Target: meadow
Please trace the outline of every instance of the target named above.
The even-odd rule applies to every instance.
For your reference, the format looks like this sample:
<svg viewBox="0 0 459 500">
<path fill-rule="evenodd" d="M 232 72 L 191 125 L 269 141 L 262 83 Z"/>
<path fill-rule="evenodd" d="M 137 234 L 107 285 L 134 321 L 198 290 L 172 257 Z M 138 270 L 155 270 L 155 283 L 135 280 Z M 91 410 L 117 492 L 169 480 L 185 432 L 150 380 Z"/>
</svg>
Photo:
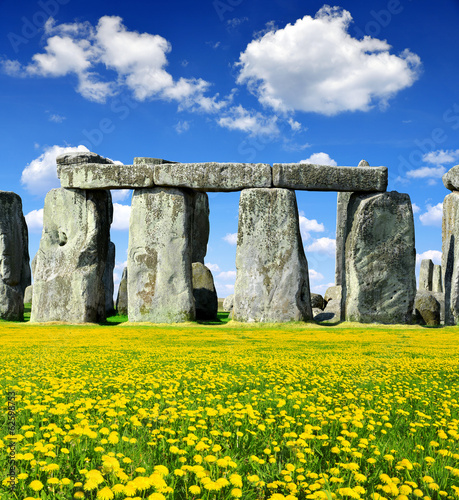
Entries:
<svg viewBox="0 0 459 500">
<path fill-rule="evenodd" d="M 379 327 L 343 323 L 333 327 L 308 324 L 246 325 L 225 322 L 203 325 L 129 325 L 119 318 L 106 325 L 82 326 L 0 323 L 0 387 L 3 406 L 1 433 L 2 499 L 132 499 L 243 500 L 362 499 L 459 499 L 459 328 Z M 8 450 L 15 442 L 17 481 L 14 493 L 9 490 Z M 7 399 L 15 392 L 14 434 L 9 434 Z"/>
</svg>

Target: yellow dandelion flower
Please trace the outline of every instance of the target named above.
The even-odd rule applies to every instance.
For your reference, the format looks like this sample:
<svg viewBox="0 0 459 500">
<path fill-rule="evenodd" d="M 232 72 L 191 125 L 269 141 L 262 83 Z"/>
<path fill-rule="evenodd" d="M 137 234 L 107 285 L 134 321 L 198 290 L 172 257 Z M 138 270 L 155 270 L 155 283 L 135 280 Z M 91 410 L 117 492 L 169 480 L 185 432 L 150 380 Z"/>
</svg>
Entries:
<svg viewBox="0 0 459 500">
<path fill-rule="evenodd" d="M 38 480 L 33 480 L 29 485 L 29 486 L 32 490 L 37 492 L 43 489 L 44 486 L 43 483 Z"/>
<path fill-rule="evenodd" d="M 199 495 L 201 491 L 201 488 L 199 486 L 195 485 L 191 485 L 188 489 L 189 489 L 189 492 L 193 495 Z"/>
<path fill-rule="evenodd" d="M 114 498 L 114 494 L 110 488 L 108 487 L 104 487 L 103 489 L 98 491 L 97 496 L 98 499 L 103 500 L 110 500 Z"/>
</svg>

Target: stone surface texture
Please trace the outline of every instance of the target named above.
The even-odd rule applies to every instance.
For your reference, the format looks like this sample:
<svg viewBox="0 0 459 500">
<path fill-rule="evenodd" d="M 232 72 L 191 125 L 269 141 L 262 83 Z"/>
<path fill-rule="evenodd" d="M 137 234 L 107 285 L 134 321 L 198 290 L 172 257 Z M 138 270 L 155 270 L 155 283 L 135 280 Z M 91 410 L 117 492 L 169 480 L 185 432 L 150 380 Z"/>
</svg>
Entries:
<svg viewBox="0 0 459 500">
<path fill-rule="evenodd" d="M 31 284 L 31 277 L 28 248 L 28 232 L 26 222 L 23 215 L 21 198 L 14 192 L 0 191 L 0 319 L 20 321 L 23 319 L 23 301 L 25 289 Z"/>
<path fill-rule="evenodd" d="M 310 320 L 312 316 L 307 259 L 306 261 L 299 229 L 299 220 L 296 199 L 294 191 L 282 189 L 244 189 L 240 197 L 238 235 L 236 259 L 237 274 L 235 287 L 233 316 L 236 321 L 249 322 L 280 322 Z"/>
<path fill-rule="evenodd" d="M 325 302 L 323 296 L 319 294 L 312 293 L 310 294 L 311 298 L 311 307 L 314 309 L 318 309 L 323 310 L 325 307 Z"/>
<path fill-rule="evenodd" d="M 328 287 L 324 295 L 324 299 L 325 303 L 327 303 L 333 300 L 337 301 L 341 301 L 342 299 L 342 286 L 338 285 Z"/>
<path fill-rule="evenodd" d="M 58 167 L 65 165 L 77 165 L 90 163 L 107 164 L 114 164 L 114 162 L 109 159 L 92 152 L 72 152 L 70 153 L 64 153 L 57 156 L 56 161 Z"/>
<path fill-rule="evenodd" d="M 445 297 L 445 325 L 456 325 L 459 321 L 459 192 L 453 192 L 445 197 L 443 204 L 442 239 L 442 278 Z"/>
<path fill-rule="evenodd" d="M 157 158 L 147 157 L 135 157 L 133 161 L 133 164 L 137 166 L 138 165 L 154 165 L 166 163 L 178 163 L 167 160 Z"/>
<path fill-rule="evenodd" d="M 387 167 L 345 167 L 309 164 L 273 164 L 273 185 L 276 187 L 281 187 L 299 190 L 324 191 L 336 191 L 340 192 L 344 191 L 357 192 L 383 192 L 387 190 L 388 174 Z"/>
<path fill-rule="evenodd" d="M 192 267 L 193 295 L 195 300 L 196 320 L 212 320 L 217 318 L 218 302 L 217 294 L 215 289 L 213 277 L 211 272 L 205 265 L 200 262 L 193 262 Z"/>
<path fill-rule="evenodd" d="M 192 212 L 192 231 L 191 236 L 192 250 L 192 262 L 199 262 L 204 264 L 204 259 L 206 255 L 210 229 L 209 220 L 209 216 L 210 212 L 209 207 L 209 202 L 207 193 L 194 191 L 192 195 L 192 203 L 193 207 Z"/>
<path fill-rule="evenodd" d="M 112 214 L 111 194 L 107 191 L 90 191 L 59 188 L 52 190 L 46 195 L 43 220 L 43 232 L 35 264 L 31 322 L 47 322 L 54 321 L 75 323 L 98 322 L 105 318 L 105 290 L 103 279 L 109 244 L 109 231 Z"/>
<path fill-rule="evenodd" d="M 192 247 L 191 243 L 192 197 L 187 191 L 174 188 L 155 188 L 135 190 L 132 198 L 128 255 L 128 321 L 135 322 L 172 323 L 193 320 L 195 316 L 192 281 Z"/>
<path fill-rule="evenodd" d="M 432 280 L 432 291 L 435 292 L 443 292 L 442 272 L 441 265 L 434 265 L 433 269 Z"/>
<path fill-rule="evenodd" d="M 447 189 L 451 191 L 459 191 L 459 165 L 456 165 L 443 175 L 442 179 L 443 183 L 446 188 Z"/>
<path fill-rule="evenodd" d="M 233 308 L 234 300 L 234 294 L 230 294 L 224 299 L 223 304 L 223 310 L 226 312 L 231 312 Z"/>
<path fill-rule="evenodd" d="M 24 301 L 23 299 L 24 304 L 30 304 L 32 303 L 33 285 L 28 285 L 30 286 L 27 286 L 24 292 Z"/>
<path fill-rule="evenodd" d="M 432 291 L 432 285 L 434 265 L 431 259 L 423 259 L 420 266 L 419 285 L 419 290 Z"/>
<path fill-rule="evenodd" d="M 119 286 L 118 291 L 116 302 L 116 311 L 118 315 L 122 315 L 127 316 L 128 314 L 128 304 L 127 281 L 127 267 L 124 267 L 122 275 Z"/>
<path fill-rule="evenodd" d="M 345 320 L 365 323 L 372 322 L 390 324 L 411 323 L 414 300 L 416 293 L 414 232 L 413 214 L 409 195 L 396 192 L 378 194 L 353 194 L 350 200 L 346 243 L 345 266 L 346 279 L 343 291 L 343 302 L 345 306 Z"/>
<path fill-rule="evenodd" d="M 425 290 L 418 290 L 415 300 L 415 308 L 416 320 L 428 326 L 436 326 L 440 325 L 441 317 L 441 307 L 433 292 Z"/>
<path fill-rule="evenodd" d="M 347 225 L 347 218 L 349 201 L 352 194 L 352 192 L 338 192 L 337 197 L 337 212 L 336 235 L 336 251 L 335 274 L 335 285 L 340 286 L 343 284 L 345 269 L 344 259 L 345 253 L 345 242 L 347 235 L 345 233 Z M 358 167 L 369 167 L 369 163 L 365 160 L 361 160 L 358 165 Z"/>
<path fill-rule="evenodd" d="M 272 186 L 272 172 L 271 166 L 267 164 L 235 163 L 178 163 L 174 164 L 162 164 L 154 166 L 154 181 L 157 186 L 174 186 L 194 189 L 200 191 L 205 191 L 214 192 L 221 191 L 225 192 L 234 191 L 238 191 L 245 188 L 259 188 Z"/>
<path fill-rule="evenodd" d="M 110 241 L 109 243 L 107 255 L 106 264 L 103 276 L 103 280 L 105 292 L 105 312 L 106 316 L 111 316 L 114 312 L 114 279 L 115 255 L 116 251 L 114 243 Z"/>
</svg>

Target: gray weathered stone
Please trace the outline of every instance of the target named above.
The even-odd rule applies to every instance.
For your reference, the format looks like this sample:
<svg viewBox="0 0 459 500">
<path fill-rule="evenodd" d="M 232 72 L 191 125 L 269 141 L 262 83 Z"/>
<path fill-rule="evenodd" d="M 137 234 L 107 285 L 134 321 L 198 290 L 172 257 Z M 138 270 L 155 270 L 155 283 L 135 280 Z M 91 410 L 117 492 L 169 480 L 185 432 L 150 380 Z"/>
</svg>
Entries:
<svg viewBox="0 0 459 500">
<path fill-rule="evenodd" d="M 43 219 L 43 232 L 35 264 L 31 322 L 59 321 L 77 323 L 102 321 L 105 317 L 105 293 L 103 281 L 109 242 L 109 231 L 111 219 L 111 194 L 107 191 L 90 191 L 59 188 L 51 191 L 46 195 Z"/>
<path fill-rule="evenodd" d="M 217 319 L 218 301 L 213 278 L 211 271 L 206 266 L 200 262 L 193 262 L 192 267 L 193 295 L 195 300 L 196 320 L 208 320 Z"/>
<path fill-rule="evenodd" d="M 236 191 L 246 188 L 259 188 L 272 186 L 272 174 L 270 165 L 266 164 L 236 163 L 178 163 L 174 164 L 163 164 L 154 166 L 154 181 L 157 186 L 174 186 L 194 189 L 200 191 L 221 191 L 225 192 Z"/>
<path fill-rule="evenodd" d="M 134 166 L 135 165 L 152 165 L 168 163 L 178 163 L 167 160 L 157 158 L 147 157 L 135 157 L 133 161 Z"/>
<path fill-rule="evenodd" d="M 100 163 L 84 163 L 73 165 L 58 165 L 57 173 L 63 188 L 92 189 L 131 189 L 149 187 L 154 186 L 153 177 L 153 166 L 144 164 L 132 165 L 104 164 Z"/>
<path fill-rule="evenodd" d="M 435 292 L 443 292 L 442 274 L 441 265 L 434 265 L 433 269 L 432 280 L 432 291 Z"/>
<path fill-rule="evenodd" d="M 459 165 L 456 165 L 443 175 L 442 179 L 443 183 L 446 188 L 447 189 L 453 191 L 459 191 Z"/>
<path fill-rule="evenodd" d="M 457 325 L 459 321 L 459 241 L 455 241 L 459 238 L 459 192 L 453 192 L 445 197 L 443 204 L 442 243 L 442 278 L 445 297 L 445 325 Z"/>
<path fill-rule="evenodd" d="M 199 192 L 194 191 L 192 197 L 193 206 L 192 215 L 192 231 L 191 235 L 192 249 L 192 262 L 199 262 L 204 264 L 204 259 L 206 255 L 210 229 L 209 220 L 209 202 L 207 193 Z"/>
<path fill-rule="evenodd" d="M 109 159 L 92 152 L 71 152 L 69 153 L 64 153 L 57 156 L 56 161 L 58 167 L 66 165 L 76 165 L 92 163 L 103 164 L 113 164 L 114 162 Z"/>
<path fill-rule="evenodd" d="M 23 298 L 25 289 L 30 285 L 31 281 L 28 247 L 28 232 L 26 222 L 23 215 L 21 198 L 16 194 L 12 192 L 0 191 L 0 319 L 19 321 L 23 320 Z"/>
<path fill-rule="evenodd" d="M 326 191 L 375 192 L 382 192 L 386 191 L 388 179 L 388 174 L 387 167 L 344 167 L 324 165 L 304 164 L 273 164 L 273 186 L 278 187 L 290 188 L 297 190 Z"/>
<path fill-rule="evenodd" d="M 418 290 L 415 300 L 415 312 L 417 320 L 421 320 L 420 322 L 429 326 L 436 326 L 440 325 L 441 311 L 441 307 L 439 302 L 436 298 L 434 293 L 430 291 L 424 290 Z"/>
<path fill-rule="evenodd" d="M 342 313 L 341 300 L 330 300 L 323 311 L 316 315 L 314 315 L 314 320 L 318 322 L 329 324 L 334 324 L 340 322 L 341 320 Z"/>
<path fill-rule="evenodd" d="M 223 310 L 226 312 L 231 312 L 233 309 L 234 298 L 234 294 L 230 294 L 224 299 L 223 304 Z"/>
<path fill-rule="evenodd" d="M 30 285 L 26 287 L 24 294 L 24 300 L 23 298 L 24 305 L 26 304 L 30 304 L 32 303 L 33 285 Z"/>
<path fill-rule="evenodd" d="M 431 259 L 423 259 L 420 266 L 419 285 L 419 290 L 432 291 L 432 282 L 434 265 Z"/>
<path fill-rule="evenodd" d="M 349 202 L 352 192 L 337 192 L 337 211 L 336 234 L 336 252 L 335 275 L 335 285 L 340 286 L 343 284 L 343 279 L 345 271 L 344 257 L 345 255 L 345 241 L 347 237 L 346 230 L 347 226 L 348 208 Z M 358 165 L 358 167 L 369 167 L 369 163 L 365 160 L 361 160 Z"/>
<path fill-rule="evenodd" d="M 118 290 L 117 298 L 116 303 L 116 311 L 118 315 L 122 315 L 127 316 L 128 314 L 128 301 L 127 278 L 127 267 L 124 267 L 123 271 Z"/>
<path fill-rule="evenodd" d="M 325 303 L 327 303 L 333 300 L 337 301 L 341 301 L 342 299 L 342 286 L 336 285 L 332 286 L 327 289 L 324 295 L 324 299 Z"/>
<path fill-rule="evenodd" d="M 411 322 L 413 307 L 416 291 L 414 231 L 413 215 L 409 195 L 396 192 L 389 192 L 380 194 L 353 194 L 349 203 L 348 234 L 346 242 L 345 269 L 346 280 L 343 292 L 343 302 L 345 306 L 345 317 L 348 321 L 385 323 L 390 324 Z"/>
<path fill-rule="evenodd" d="M 109 243 L 106 264 L 103 276 L 103 280 L 105 292 L 105 312 L 106 316 L 111 316 L 114 312 L 114 278 L 113 274 L 115 265 L 115 244 L 110 241 Z"/>
<path fill-rule="evenodd" d="M 323 310 L 325 307 L 325 302 L 323 296 L 319 294 L 312 293 L 310 294 L 311 298 L 311 306 L 313 309 L 317 309 Z"/>
<path fill-rule="evenodd" d="M 188 321 L 195 319 L 195 312 L 192 283 L 192 249 L 191 242 L 192 196 L 184 190 L 173 188 L 136 189 L 132 198 L 128 255 L 128 315 L 131 322 L 142 322 L 167 323 Z"/>
<path fill-rule="evenodd" d="M 443 325 L 445 321 L 445 294 L 442 292 L 432 292 L 432 293 L 440 305 L 440 320 Z"/>
<path fill-rule="evenodd" d="M 300 235 L 298 210 L 294 190 L 275 189 L 251 189 L 243 190 L 240 197 L 238 234 L 236 260 L 237 273 L 234 297 L 234 320 L 246 322 L 280 322 L 308 320 L 312 318 L 309 284 L 308 267 Z"/>
</svg>

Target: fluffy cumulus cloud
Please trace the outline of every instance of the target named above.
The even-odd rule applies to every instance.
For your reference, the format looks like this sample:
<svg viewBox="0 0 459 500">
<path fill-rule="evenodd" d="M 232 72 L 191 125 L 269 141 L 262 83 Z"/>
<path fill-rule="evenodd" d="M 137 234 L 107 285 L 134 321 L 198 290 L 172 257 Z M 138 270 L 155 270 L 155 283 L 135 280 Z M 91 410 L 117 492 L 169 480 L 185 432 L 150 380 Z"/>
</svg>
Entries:
<svg viewBox="0 0 459 500">
<path fill-rule="evenodd" d="M 28 230 L 32 232 L 41 232 L 41 231 L 43 227 L 43 209 L 33 210 L 25 215 L 26 222 L 28 227 Z"/>
<path fill-rule="evenodd" d="M 436 205 L 432 205 L 428 204 L 426 205 L 427 209 L 424 213 L 419 216 L 419 219 L 424 226 L 441 226 L 442 222 L 443 210 L 442 201 Z"/>
<path fill-rule="evenodd" d="M 436 165 L 441 165 L 455 162 L 459 160 L 459 149 L 455 150 L 438 150 L 430 152 L 424 155 L 423 160 L 428 163 Z"/>
<path fill-rule="evenodd" d="M 431 259 L 434 263 L 435 264 L 441 264 L 442 252 L 437 250 L 429 250 L 420 254 L 416 254 L 416 266 L 420 266 L 422 260 L 427 259 Z"/>
<path fill-rule="evenodd" d="M 412 203 L 412 206 L 413 214 L 415 214 L 419 212 L 420 212 L 421 208 L 415 203 Z"/>
<path fill-rule="evenodd" d="M 115 230 L 129 230 L 129 223 L 131 208 L 129 205 L 125 205 L 114 202 L 113 205 L 113 222 L 111 228 Z"/>
<path fill-rule="evenodd" d="M 390 53 L 391 46 L 385 41 L 367 36 L 360 40 L 354 38 L 347 32 L 352 19 L 351 14 L 346 10 L 325 5 L 317 13 L 315 17 L 306 16 L 280 29 L 272 29 L 250 43 L 240 57 L 238 67 L 240 71 L 237 80 L 238 84 L 246 84 L 262 104 L 279 112 L 300 111 L 332 115 L 347 111 L 367 111 L 377 104 L 385 108 L 389 99 L 401 90 L 411 86 L 419 76 L 421 63 L 419 57 L 407 49 L 397 55 Z"/>
<path fill-rule="evenodd" d="M 323 237 L 315 240 L 310 245 L 306 247 L 306 251 L 310 252 L 314 252 L 326 255 L 330 257 L 334 257 L 336 252 L 336 240 L 327 237 Z"/>
<path fill-rule="evenodd" d="M 236 278 L 236 271 L 222 271 L 224 272 L 220 272 L 216 277 L 216 279 L 220 280 L 229 281 L 234 281 Z"/>
<path fill-rule="evenodd" d="M 427 179 L 428 184 L 432 185 L 436 184 L 437 180 L 441 178 L 446 171 L 445 164 L 450 164 L 459 160 L 459 149 L 455 150 L 438 150 L 432 151 L 424 155 L 422 159 L 424 163 L 428 164 L 415 169 L 410 170 L 406 172 L 407 179 Z M 403 179 L 399 178 L 399 180 L 403 182 Z"/>
<path fill-rule="evenodd" d="M 216 264 L 206 262 L 205 265 L 211 272 L 218 272 L 220 271 L 220 267 Z"/>
<path fill-rule="evenodd" d="M 431 167 L 425 166 L 420 168 L 407 171 L 406 176 L 413 179 L 422 178 L 434 178 L 441 177 L 447 170 L 441 165 L 437 165 L 439 166 Z"/>
<path fill-rule="evenodd" d="M 305 217 L 303 212 L 300 212 L 299 219 L 300 232 L 303 240 L 304 241 L 308 240 L 311 237 L 310 232 L 324 232 L 325 228 L 323 224 L 319 222 L 315 219 L 310 220 Z"/>
<path fill-rule="evenodd" d="M 89 150 L 83 145 L 75 147 L 63 147 L 55 145 L 50 147 L 45 148 L 44 152 L 37 158 L 30 162 L 23 170 L 21 178 L 21 183 L 27 190 L 31 194 L 40 196 L 46 194 L 50 189 L 61 186 L 57 176 L 56 163 L 56 157 L 62 153 L 73 152 L 85 152 Z"/>
<path fill-rule="evenodd" d="M 324 277 L 321 273 L 316 271 L 313 269 L 309 269 L 309 278 L 312 283 L 323 281 Z"/>
<path fill-rule="evenodd" d="M 222 239 L 231 245 L 236 245 L 237 243 L 237 233 L 227 233 Z"/>
<path fill-rule="evenodd" d="M 337 166 L 337 162 L 331 158 L 328 154 L 323 152 L 318 152 L 320 153 L 315 153 L 313 154 L 308 158 L 300 161 L 299 163 L 316 164 L 320 165 L 324 165 Z"/>
</svg>

